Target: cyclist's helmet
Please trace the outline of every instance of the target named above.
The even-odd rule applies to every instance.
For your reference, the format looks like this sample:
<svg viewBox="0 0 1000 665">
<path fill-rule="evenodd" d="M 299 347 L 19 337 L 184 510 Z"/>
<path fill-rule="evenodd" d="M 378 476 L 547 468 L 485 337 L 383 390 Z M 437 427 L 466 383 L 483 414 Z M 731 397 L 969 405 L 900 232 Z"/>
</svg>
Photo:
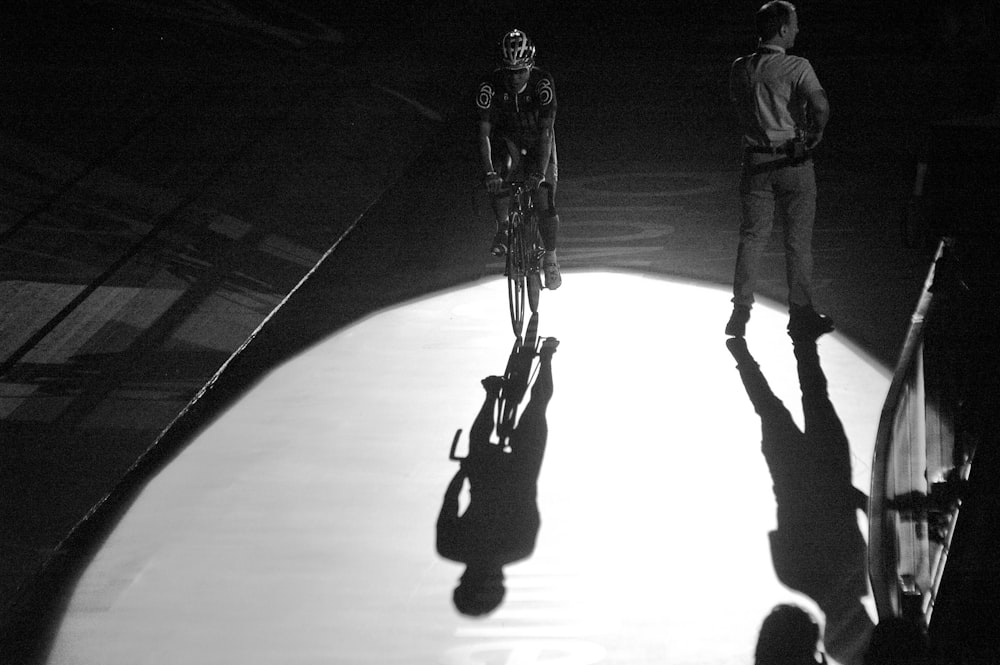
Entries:
<svg viewBox="0 0 1000 665">
<path fill-rule="evenodd" d="M 513 70 L 528 68 L 534 65 L 535 46 L 526 33 L 518 29 L 514 29 L 504 35 L 500 43 L 500 53 L 501 65 L 504 69 Z"/>
</svg>

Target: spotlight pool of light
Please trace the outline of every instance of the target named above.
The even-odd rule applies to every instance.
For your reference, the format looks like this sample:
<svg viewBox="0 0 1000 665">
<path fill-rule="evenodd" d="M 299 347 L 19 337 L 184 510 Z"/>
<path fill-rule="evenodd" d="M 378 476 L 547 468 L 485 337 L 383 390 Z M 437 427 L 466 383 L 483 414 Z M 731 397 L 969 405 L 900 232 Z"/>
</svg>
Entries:
<svg viewBox="0 0 1000 665">
<path fill-rule="evenodd" d="M 750 662 L 760 620 L 778 602 L 794 602 L 820 614 L 813 600 L 780 584 L 772 567 L 767 533 L 775 527 L 775 502 L 768 467 L 761 453 L 761 422 L 750 403 L 722 333 L 731 306 L 725 289 L 625 273 L 567 273 L 562 290 L 542 293 L 538 335 L 561 341 L 552 363 L 554 395 L 547 409 L 548 440 L 538 485 L 541 526 L 532 556 L 505 568 L 507 593 L 502 606 L 484 619 L 464 617 L 452 606 L 452 591 L 464 568 L 435 554 L 435 525 L 445 489 L 458 466 L 447 455 L 457 429 L 465 436 L 483 401 L 482 378 L 503 374 L 513 342 L 503 280 L 491 279 L 381 311 L 335 334 L 269 373 L 150 482 L 81 578 L 56 637 L 51 664 L 345 663 L 548 664 L 618 663 L 707 665 Z M 890 373 L 836 333 L 820 338 L 819 351 L 831 396 L 850 443 L 854 486 L 867 493 L 870 453 Z M 748 327 L 747 343 L 774 393 L 802 424 L 798 376 L 782 309 L 760 302 Z"/>
</svg>

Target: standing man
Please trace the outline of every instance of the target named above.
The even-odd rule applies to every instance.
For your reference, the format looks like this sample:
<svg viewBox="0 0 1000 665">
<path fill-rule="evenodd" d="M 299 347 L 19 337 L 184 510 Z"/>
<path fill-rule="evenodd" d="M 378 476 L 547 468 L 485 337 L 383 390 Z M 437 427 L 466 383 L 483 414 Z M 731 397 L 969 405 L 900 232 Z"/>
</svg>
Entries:
<svg viewBox="0 0 1000 665">
<path fill-rule="evenodd" d="M 496 222 L 496 233 L 491 251 L 496 256 L 503 256 L 507 249 L 505 222 L 508 210 L 510 193 L 506 187 L 515 173 L 520 173 L 531 191 L 535 208 L 538 212 L 539 230 L 545 250 L 542 265 L 546 288 L 557 289 L 562 282 L 556 251 L 559 220 L 554 204 L 558 170 L 554 128 L 557 105 L 554 82 L 550 73 L 535 66 L 535 45 L 524 31 L 514 29 L 504 35 L 500 41 L 498 67 L 481 81 L 476 98 L 479 122 L 478 145 L 485 186 L 489 194 Z"/>
<path fill-rule="evenodd" d="M 812 255 L 811 244 L 816 205 L 816 184 L 811 152 L 820 142 L 830 114 L 827 98 L 809 61 L 786 53 L 794 44 L 799 29 L 795 6 L 784 0 L 770 0 L 759 9 L 754 20 L 759 40 L 757 51 L 734 61 L 730 75 L 730 96 L 737 109 L 742 132 L 743 159 L 740 184 L 741 222 L 733 291 L 734 309 L 725 330 L 728 336 L 743 337 L 750 315 L 760 263 L 776 217 L 783 227 L 789 312 L 788 334 L 794 339 L 818 336 L 833 330 L 833 320 L 813 309 L 811 289 Z"/>
</svg>

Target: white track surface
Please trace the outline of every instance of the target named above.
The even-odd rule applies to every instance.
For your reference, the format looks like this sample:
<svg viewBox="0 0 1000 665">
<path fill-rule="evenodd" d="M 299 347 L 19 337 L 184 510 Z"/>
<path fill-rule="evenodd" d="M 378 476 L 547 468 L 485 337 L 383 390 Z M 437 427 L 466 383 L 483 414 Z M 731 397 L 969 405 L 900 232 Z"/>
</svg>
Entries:
<svg viewBox="0 0 1000 665">
<path fill-rule="evenodd" d="M 146 488 L 80 579 L 49 659 L 54 665 L 361 664 L 453 665 L 750 664 L 759 623 L 776 602 L 794 602 L 815 610 L 810 600 L 780 585 L 772 570 L 767 535 L 776 523 L 772 484 L 760 447 L 761 428 L 721 334 L 729 311 L 728 294 L 718 289 L 635 274 L 568 273 L 561 291 L 542 293 L 539 335 L 561 340 L 553 361 L 555 392 L 547 413 L 549 438 L 539 483 L 541 527 L 534 556 L 506 569 L 508 594 L 501 608 L 483 620 L 457 614 L 450 597 L 463 568 L 436 555 L 433 526 L 454 467 L 447 451 L 457 428 L 467 432 L 483 400 L 481 378 L 503 373 L 513 340 L 505 310 L 505 284 L 496 278 L 380 312 L 336 334 L 276 369 L 205 430 Z M 854 484 L 867 494 L 871 449 L 890 374 L 837 334 L 822 337 L 818 348 L 832 398 L 852 445 Z M 773 390 L 801 424 L 800 394 L 783 310 L 759 303 L 746 339 Z"/>
</svg>

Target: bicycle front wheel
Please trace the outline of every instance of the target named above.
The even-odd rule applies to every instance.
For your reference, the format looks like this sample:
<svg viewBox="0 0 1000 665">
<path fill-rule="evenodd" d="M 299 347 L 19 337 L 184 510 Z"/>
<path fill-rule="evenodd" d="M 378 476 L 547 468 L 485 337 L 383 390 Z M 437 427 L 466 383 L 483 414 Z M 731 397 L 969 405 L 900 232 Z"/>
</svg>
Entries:
<svg viewBox="0 0 1000 665">
<path fill-rule="evenodd" d="M 506 261 L 506 272 L 508 287 L 509 313 L 513 331 L 516 337 L 520 337 L 523 331 L 525 307 L 526 281 L 526 257 L 521 226 L 515 223 L 510 225 L 509 238 L 509 243 Z"/>
</svg>

